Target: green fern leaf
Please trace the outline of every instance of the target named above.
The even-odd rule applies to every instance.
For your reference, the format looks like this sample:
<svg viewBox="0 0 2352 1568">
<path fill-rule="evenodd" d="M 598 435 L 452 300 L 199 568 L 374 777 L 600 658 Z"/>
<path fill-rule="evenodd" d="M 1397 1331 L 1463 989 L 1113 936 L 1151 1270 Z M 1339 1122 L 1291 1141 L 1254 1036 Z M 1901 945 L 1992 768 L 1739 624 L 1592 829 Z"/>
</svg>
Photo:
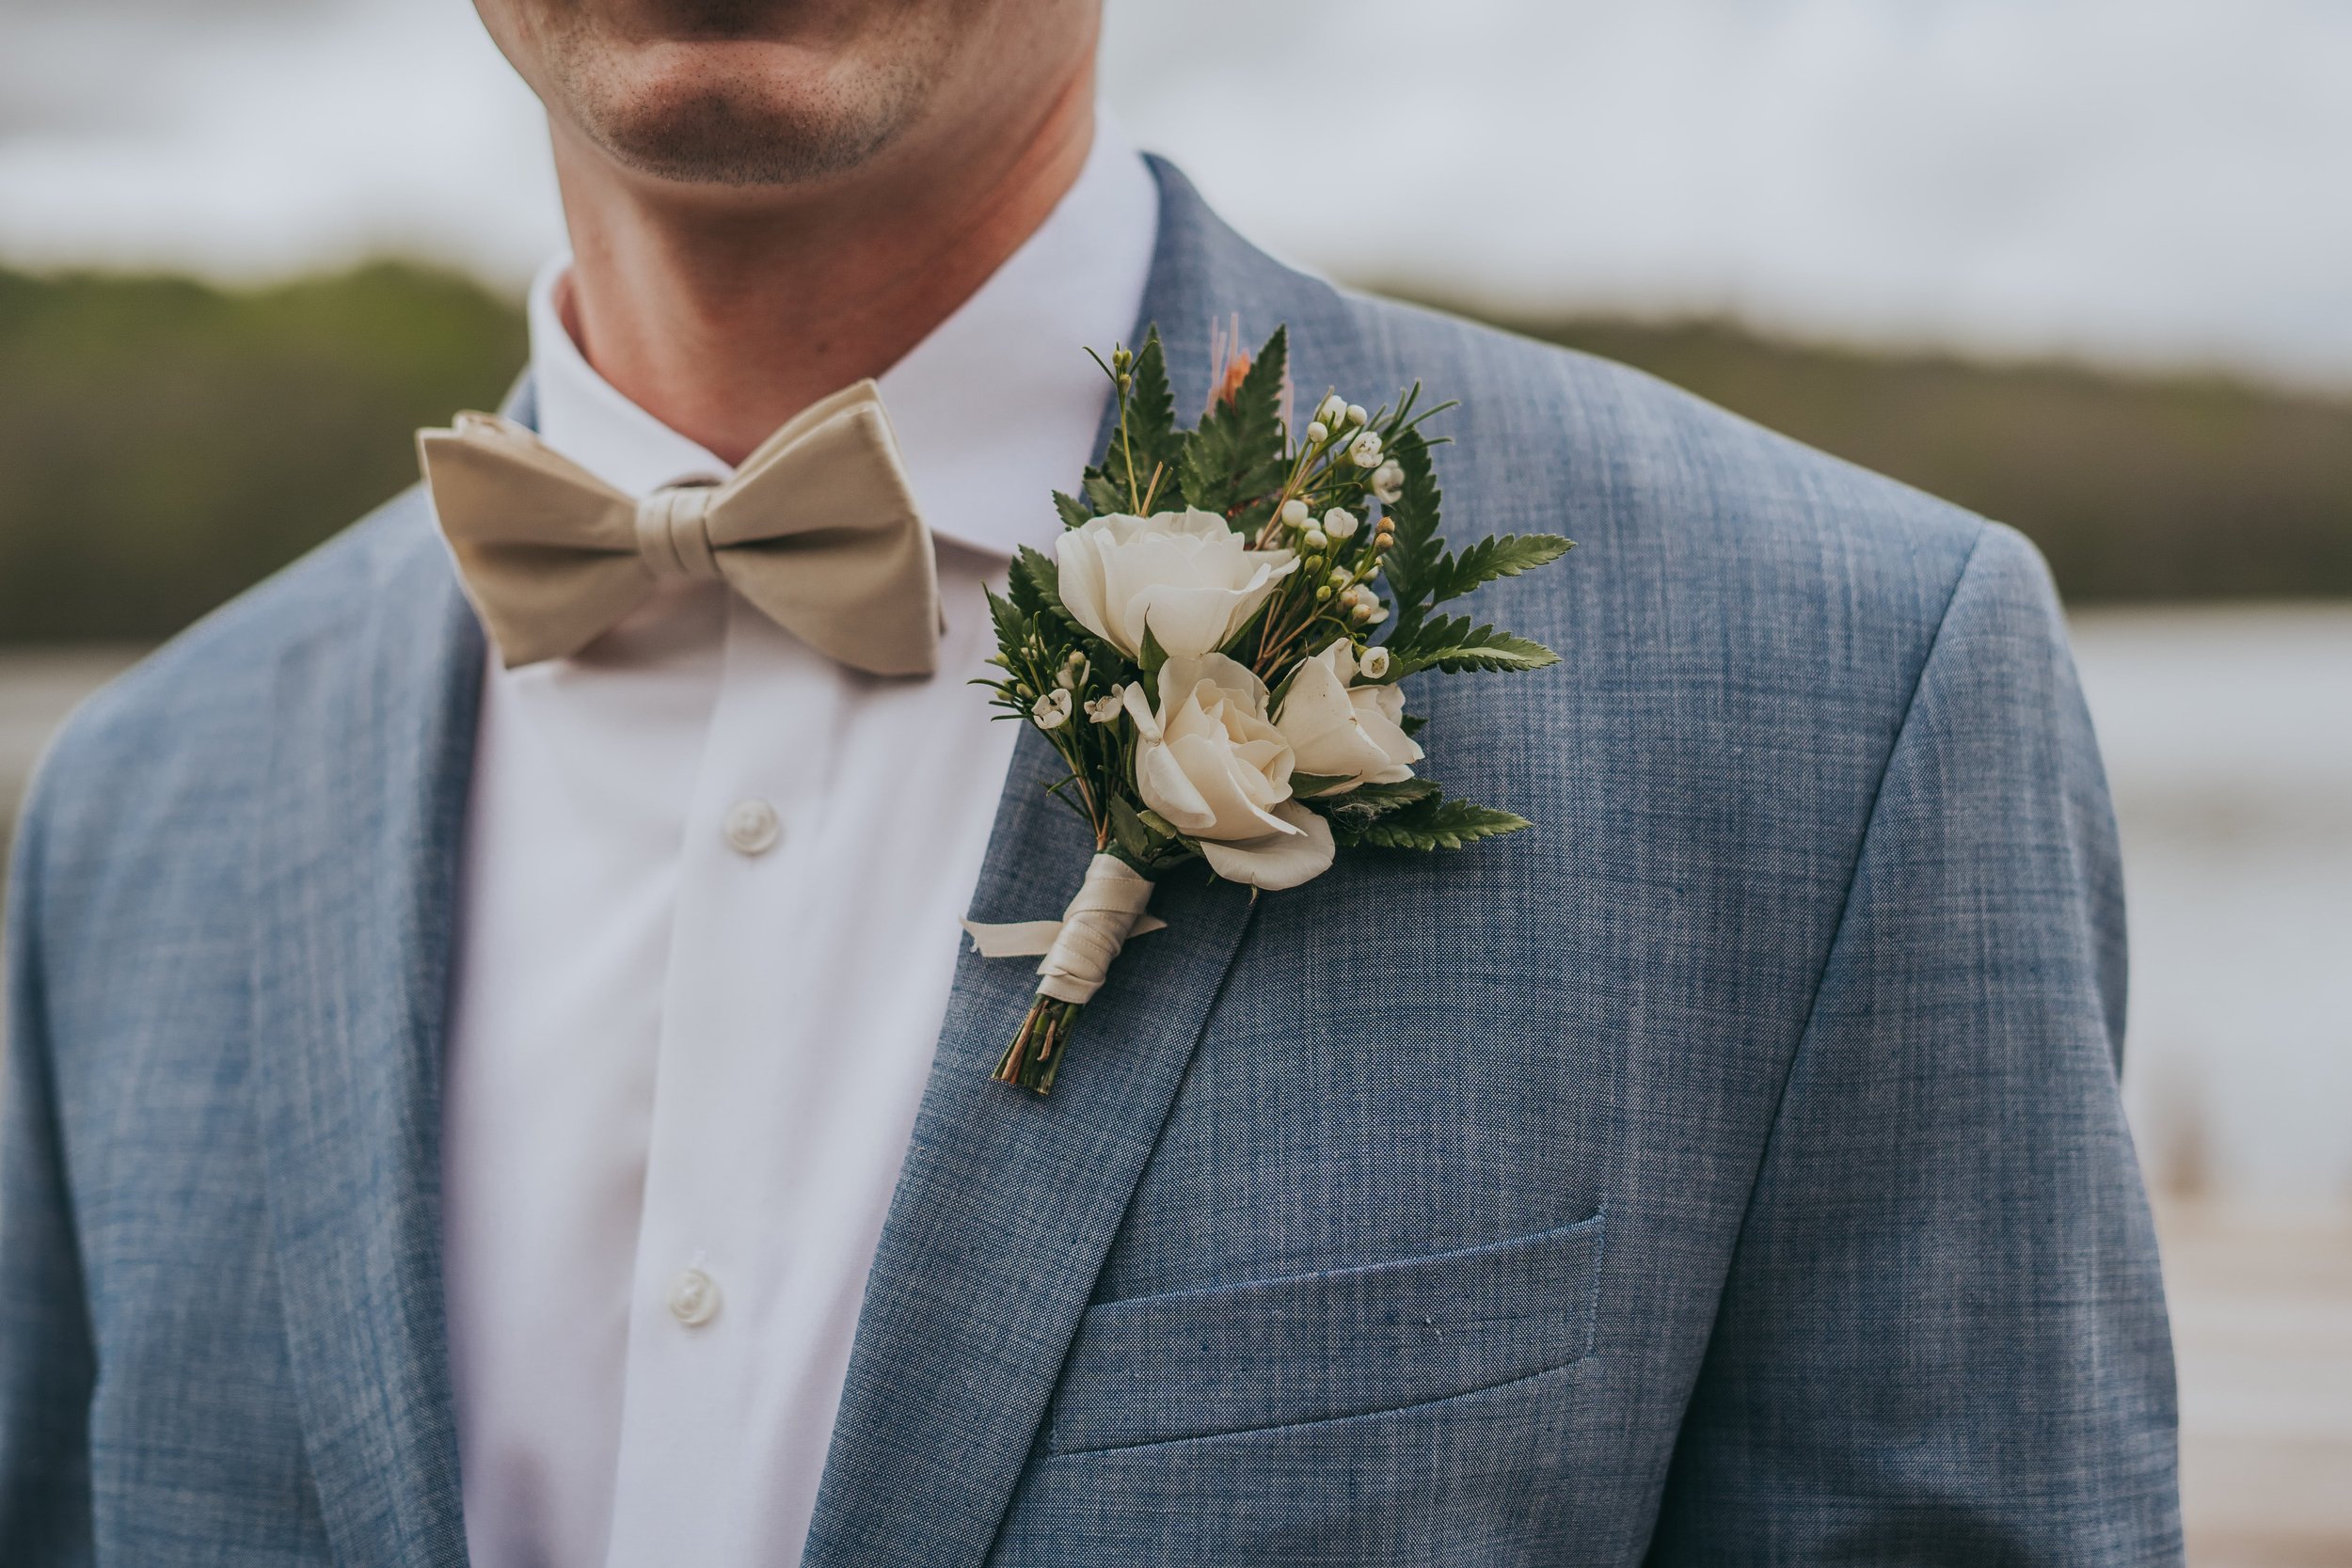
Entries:
<svg viewBox="0 0 2352 1568">
<path fill-rule="evenodd" d="M 1458 800 L 1432 798 L 1423 800 L 1365 826 L 1355 835 L 1357 842 L 1371 847 L 1426 851 L 1461 848 L 1473 842 L 1519 831 L 1533 824 L 1516 814 Z"/>
<path fill-rule="evenodd" d="M 1425 578 L 1429 605 L 1434 606 L 1460 596 L 1491 580 L 1515 576 L 1560 558 L 1572 547 L 1572 541 L 1551 534 L 1506 535 L 1480 539 L 1456 555 L 1449 554 L 1439 557 Z"/>
<path fill-rule="evenodd" d="M 1516 671 L 1540 669 L 1559 661 L 1557 654 L 1538 642 L 1485 626 L 1474 626 L 1464 616 L 1439 616 L 1419 628 L 1410 641 L 1400 645 L 1393 638 L 1388 644 L 1399 678 L 1434 667 L 1450 673 L 1465 671 Z"/>
<path fill-rule="evenodd" d="M 1439 787 L 1433 780 L 1416 777 L 1391 784 L 1368 784 L 1328 800 L 1330 815 L 1358 823 L 1365 823 L 1438 794 Z"/>
<path fill-rule="evenodd" d="M 1416 633 L 1431 603 L 1430 580 L 1443 551 L 1438 531 L 1441 499 L 1426 440 L 1418 431 L 1408 430 L 1398 436 L 1388 450 L 1405 475 L 1402 495 L 1383 509 L 1393 529 L 1395 541 L 1382 558 L 1384 574 L 1394 600 L 1395 622 L 1390 640 L 1409 639 Z"/>
<path fill-rule="evenodd" d="M 1287 328 L 1279 328 L 1255 357 L 1233 398 L 1210 408 L 1184 444 L 1178 470 L 1184 502 L 1224 515 L 1236 530 L 1254 529 L 1264 521 L 1285 475 L 1284 433 L 1280 419 L 1280 400 L 1287 360 Z"/>
</svg>

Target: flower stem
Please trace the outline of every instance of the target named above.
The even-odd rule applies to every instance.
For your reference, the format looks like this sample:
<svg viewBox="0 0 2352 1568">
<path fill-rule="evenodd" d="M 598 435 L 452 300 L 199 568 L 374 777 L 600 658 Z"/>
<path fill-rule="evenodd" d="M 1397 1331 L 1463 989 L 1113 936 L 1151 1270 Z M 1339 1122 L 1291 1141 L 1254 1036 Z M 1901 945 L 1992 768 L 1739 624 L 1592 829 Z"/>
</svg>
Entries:
<svg viewBox="0 0 2352 1568">
<path fill-rule="evenodd" d="M 1040 994 L 1033 1002 L 1020 1030 L 999 1061 L 993 1077 L 995 1081 L 1028 1089 L 1041 1097 L 1051 1092 L 1070 1034 L 1082 1007 Z"/>
</svg>

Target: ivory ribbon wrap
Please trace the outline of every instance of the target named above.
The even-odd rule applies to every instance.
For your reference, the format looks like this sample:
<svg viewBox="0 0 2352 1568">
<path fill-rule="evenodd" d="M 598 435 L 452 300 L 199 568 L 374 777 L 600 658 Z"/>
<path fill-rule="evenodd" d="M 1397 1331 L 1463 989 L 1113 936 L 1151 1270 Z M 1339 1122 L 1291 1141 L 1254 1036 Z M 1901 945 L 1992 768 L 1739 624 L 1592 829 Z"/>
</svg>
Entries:
<svg viewBox="0 0 2352 1568">
<path fill-rule="evenodd" d="M 1059 920 L 1000 924 L 962 922 L 981 955 L 990 958 L 1043 955 L 1037 971 L 1042 978 L 1038 989 L 1041 995 L 1079 1006 L 1090 1001 L 1105 981 L 1111 964 L 1130 936 L 1164 928 L 1167 923 L 1144 912 L 1153 888 L 1152 882 L 1112 855 L 1098 854 L 1090 861 L 1083 884 Z"/>
</svg>

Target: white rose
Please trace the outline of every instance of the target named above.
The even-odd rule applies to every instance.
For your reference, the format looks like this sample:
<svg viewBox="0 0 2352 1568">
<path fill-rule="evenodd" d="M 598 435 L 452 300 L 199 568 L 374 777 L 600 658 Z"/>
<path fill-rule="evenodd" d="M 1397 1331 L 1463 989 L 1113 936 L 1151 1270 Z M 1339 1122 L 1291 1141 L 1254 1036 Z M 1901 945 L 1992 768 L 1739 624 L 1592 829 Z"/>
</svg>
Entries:
<svg viewBox="0 0 2352 1568">
<path fill-rule="evenodd" d="M 1140 658 L 1146 626 L 1169 656 L 1200 656 L 1217 650 L 1235 634 L 1295 566 L 1295 553 L 1286 549 L 1256 551 L 1215 514 L 1196 509 L 1144 517 L 1115 514 L 1092 518 L 1057 540 L 1060 597 L 1076 620 L 1131 657 Z"/>
<path fill-rule="evenodd" d="M 1393 685 L 1351 685 L 1358 672 L 1352 644 L 1343 639 L 1302 663 L 1294 676 L 1275 727 L 1289 744 L 1298 771 L 1345 779 L 1326 793 L 1343 793 L 1368 783 L 1399 783 L 1413 776 L 1409 765 L 1422 759 L 1423 752 L 1402 729 L 1403 695 Z M 1375 649 L 1385 666 L 1387 650 Z"/>
<path fill-rule="evenodd" d="M 1327 821 L 1291 798 L 1292 748 L 1267 718 L 1267 689 L 1252 671 L 1225 656 L 1170 657 L 1160 673 L 1161 707 L 1154 714 L 1137 684 L 1127 689 L 1124 701 L 1139 736 L 1135 767 L 1138 789 L 1146 804 L 1200 845 L 1212 869 L 1222 878 L 1270 891 L 1295 887 L 1321 874 L 1332 864 L 1335 846 Z"/>
</svg>

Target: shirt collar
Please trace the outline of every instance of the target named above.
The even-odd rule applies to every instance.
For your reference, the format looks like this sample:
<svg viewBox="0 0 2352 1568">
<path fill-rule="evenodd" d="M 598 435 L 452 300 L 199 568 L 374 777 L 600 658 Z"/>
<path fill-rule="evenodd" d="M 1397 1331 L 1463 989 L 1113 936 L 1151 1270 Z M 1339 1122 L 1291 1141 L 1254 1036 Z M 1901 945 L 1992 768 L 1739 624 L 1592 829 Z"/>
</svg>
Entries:
<svg viewBox="0 0 2352 1568">
<path fill-rule="evenodd" d="M 1049 491 L 1073 488 L 1091 450 L 1107 398 L 1108 384 L 1083 349 L 1104 349 L 1134 332 L 1156 241 L 1159 191 L 1140 154 L 1107 114 L 1098 113 L 1093 147 L 1076 182 L 1036 231 L 978 290 L 879 380 L 915 496 L 935 535 L 993 554 L 1009 557 L 1022 544 L 1043 545 L 1058 531 Z M 723 479 L 731 467 L 628 399 L 588 364 L 563 322 L 570 257 L 559 253 L 538 274 L 528 298 L 531 364 L 540 440 L 616 488 L 635 497 L 686 479 Z"/>
</svg>

